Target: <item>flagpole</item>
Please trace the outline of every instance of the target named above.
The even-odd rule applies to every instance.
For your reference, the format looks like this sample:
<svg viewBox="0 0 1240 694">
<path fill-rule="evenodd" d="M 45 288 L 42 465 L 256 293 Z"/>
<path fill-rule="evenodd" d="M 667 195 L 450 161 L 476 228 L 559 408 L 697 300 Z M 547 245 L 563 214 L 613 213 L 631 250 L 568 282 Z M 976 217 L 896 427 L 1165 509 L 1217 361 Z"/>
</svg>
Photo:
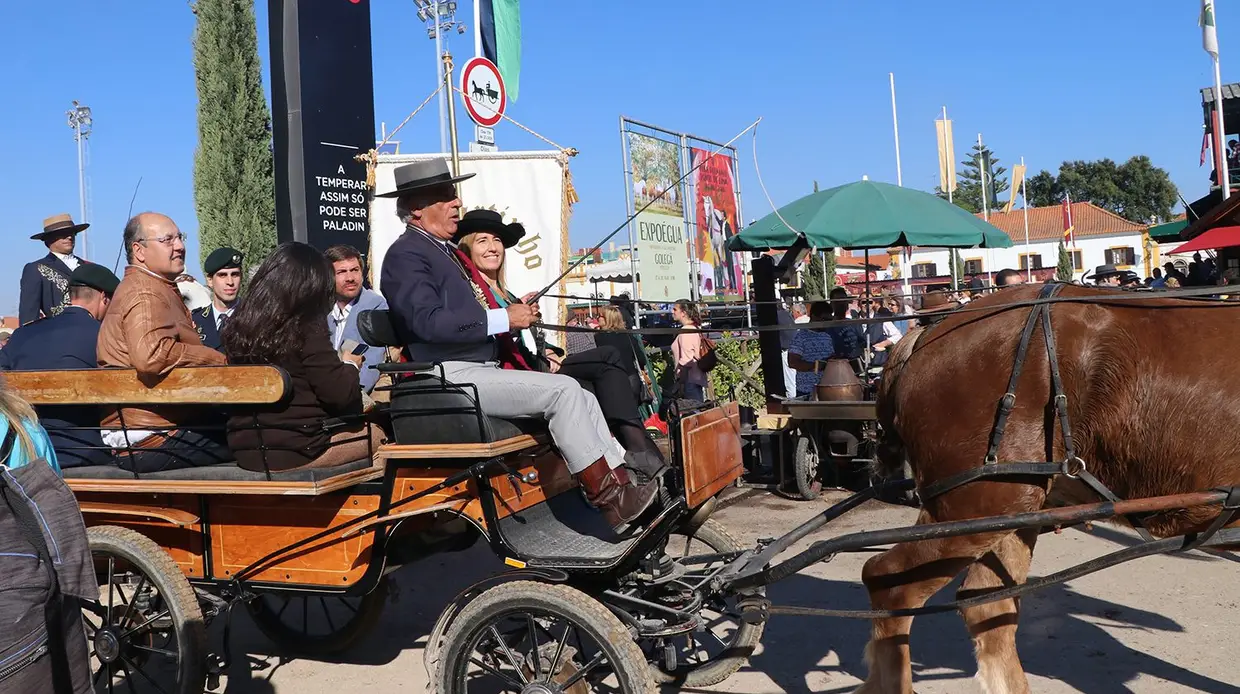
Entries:
<svg viewBox="0 0 1240 694">
<path fill-rule="evenodd" d="M 947 178 L 947 189 L 949 203 L 953 203 L 953 189 L 954 187 L 950 178 L 950 174 L 948 171 Z M 944 124 L 944 129 L 945 133 L 948 126 L 946 107 L 945 104 L 942 108 L 942 113 Z M 954 167 L 954 161 L 951 161 L 951 156 L 954 152 L 948 151 L 948 166 L 955 168 Z"/>
<path fill-rule="evenodd" d="M 1029 222 L 1027 202 L 1027 192 L 1024 175 L 1020 183 L 1022 190 L 1022 205 L 1024 221 L 1026 256 L 1028 259 L 1030 252 Z M 1027 281 L 1032 283 L 1032 265 L 1027 259 Z M 1021 160 L 1022 171 L 1026 171 L 1024 159 L 1022 155 Z M 1014 190 L 1013 195 L 1016 195 Z"/>
<path fill-rule="evenodd" d="M 889 77 L 893 118 L 893 126 L 897 172 L 897 185 L 902 188 L 902 176 L 898 122 L 894 76 L 894 72 L 889 72 Z M 901 276 L 903 280 L 903 293 L 906 298 L 911 294 L 910 284 L 907 271 L 911 257 L 910 247 L 906 246 L 901 250 L 900 262 L 901 268 Z"/>
<path fill-rule="evenodd" d="M 475 57 L 483 57 L 482 29 L 480 17 L 481 9 L 481 0 L 473 0 L 474 32 L 474 39 Z"/>
<path fill-rule="evenodd" d="M 1223 112 L 1223 107 L 1217 26 L 1216 6 L 1214 0 L 1202 0 L 1202 7 L 1199 23 L 1203 31 L 1203 47 L 1212 58 L 1214 73 L 1214 122 L 1216 173 L 1220 187 L 1222 199 L 1227 200 L 1230 194 L 1230 180 L 1226 153 L 1224 149 L 1226 134 Z"/>
<path fill-rule="evenodd" d="M 986 193 L 986 178 L 989 172 L 988 162 L 984 154 L 984 147 L 981 133 L 979 131 L 977 141 L 979 152 L 978 158 L 979 162 L 983 216 L 984 221 L 989 222 L 989 218 L 988 197 Z M 991 249 L 986 248 L 986 259 L 988 282 L 993 285 L 992 268 L 992 256 Z"/>
<path fill-rule="evenodd" d="M 952 174 L 954 171 L 954 152 L 951 147 L 946 147 L 945 157 L 947 161 L 947 166 L 951 168 L 944 172 L 949 202 L 954 204 L 953 199 L 953 188 Z M 955 249 L 951 249 L 951 253 L 949 267 L 952 277 L 952 283 L 953 291 L 959 291 L 959 286 L 957 276 L 961 269 L 953 267 L 956 263 L 956 253 Z M 942 108 L 942 114 L 944 134 L 945 141 L 949 126 L 947 118 L 947 114 L 945 104 Z"/>
</svg>

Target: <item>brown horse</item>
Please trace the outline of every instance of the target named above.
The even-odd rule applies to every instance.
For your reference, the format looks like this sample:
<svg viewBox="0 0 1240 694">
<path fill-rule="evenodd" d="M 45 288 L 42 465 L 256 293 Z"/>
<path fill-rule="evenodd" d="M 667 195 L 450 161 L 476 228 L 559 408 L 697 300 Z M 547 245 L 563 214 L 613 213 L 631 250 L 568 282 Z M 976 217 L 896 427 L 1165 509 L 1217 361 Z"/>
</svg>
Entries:
<svg viewBox="0 0 1240 694">
<path fill-rule="evenodd" d="M 1154 297 L 1122 301 L 1107 298 L 1132 294 L 1064 285 L 1059 297 L 1087 297 L 1090 301 L 1053 304 L 1051 318 L 1075 451 L 1090 471 L 1118 497 L 1134 499 L 1240 485 L 1240 372 L 1232 360 L 1240 340 L 1240 304 Z M 1021 334 L 1033 309 L 1010 304 L 1037 300 L 1040 285 L 1005 289 L 967 305 L 976 312 L 957 312 L 899 342 L 884 370 L 876 407 L 884 435 L 880 466 L 897 469 L 908 455 L 919 489 L 984 463 L 999 402 L 1007 388 Z M 917 608 L 967 568 L 961 597 L 1026 581 L 1038 529 L 902 543 L 866 562 L 862 576 L 875 609 Z M 918 524 L 1020 513 L 1057 505 L 1102 501 L 1077 480 L 1061 476 L 979 480 L 924 500 Z M 1064 461 L 1065 450 L 1053 403 L 1048 352 L 1041 327 L 1036 327 L 1015 392 L 1016 400 L 998 451 L 998 461 Z M 981 688 L 990 694 L 1022 694 L 1030 690 L 1015 647 L 1019 601 L 1011 599 L 960 610 L 975 644 Z M 870 674 L 858 693 L 909 694 L 913 691 L 908 640 L 912 617 L 876 619 L 866 651 Z M 1140 521 L 1154 536 L 1165 537 L 1203 530 L 1220 511 L 1212 507 L 1157 513 Z"/>
</svg>

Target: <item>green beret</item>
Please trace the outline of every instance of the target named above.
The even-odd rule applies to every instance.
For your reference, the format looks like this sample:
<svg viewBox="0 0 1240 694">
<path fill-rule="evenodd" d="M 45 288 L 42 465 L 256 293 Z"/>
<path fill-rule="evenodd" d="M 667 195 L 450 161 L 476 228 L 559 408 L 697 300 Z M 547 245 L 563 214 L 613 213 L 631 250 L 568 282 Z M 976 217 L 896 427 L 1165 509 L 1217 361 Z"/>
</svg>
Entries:
<svg viewBox="0 0 1240 694">
<path fill-rule="evenodd" d="M 105 267 L 94 263 L 82 262 L 72 273 L 69 282 L 70 286 L 83 286 L 95 289 L 109 295 L 114 293 L 120 281 L 114 274 Z"/>
<path fill-rule="evenodd" d="M 222 270 L 228 268 L 235 268 L 240 269 L 242 265 L 243 257 L 239 251 L 227 247 L 223 247 L 215 250 L 208 255 L 203 265 L 203 269 L 207 278 Z"/>
</svg>

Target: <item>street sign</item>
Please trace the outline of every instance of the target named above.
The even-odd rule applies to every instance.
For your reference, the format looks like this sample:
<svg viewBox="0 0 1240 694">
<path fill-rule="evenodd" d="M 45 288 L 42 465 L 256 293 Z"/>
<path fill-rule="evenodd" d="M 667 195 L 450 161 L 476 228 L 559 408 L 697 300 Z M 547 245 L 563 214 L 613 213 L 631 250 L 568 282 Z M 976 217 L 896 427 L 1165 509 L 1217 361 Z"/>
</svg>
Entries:
<svg viewBox="0 0 1240 694">
<path fill-rule="evenodd" d="M 498 151 L 497 147 L 493 144 L 474 142 L 469 142 L 469 152 L 494 152 Z"/>
<path fill-rule="evenodd" d="M 477 125 L 475 125 L 475 139 L 478 143 L 495 145 L 494 136 L 494 132 L 493 128 Z"/>
<path fill-rule="evenodd" d="M 461 87 L 463 101 L 470 116 L 478 125 L 490 128 L 500 121 L 506 107 L 506 92 L 503 81 L 495 64 L 483 57 L 477 57 L 470 60 L 462 70 Z"/>
</svg>

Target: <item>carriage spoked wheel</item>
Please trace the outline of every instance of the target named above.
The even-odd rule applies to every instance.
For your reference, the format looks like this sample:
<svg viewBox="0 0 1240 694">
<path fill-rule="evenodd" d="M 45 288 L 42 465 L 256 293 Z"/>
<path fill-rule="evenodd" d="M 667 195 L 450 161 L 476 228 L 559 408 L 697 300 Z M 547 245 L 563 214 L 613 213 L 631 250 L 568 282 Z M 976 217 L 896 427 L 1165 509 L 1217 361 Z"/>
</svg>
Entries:
<svg viewBox="0 0 1240 694">
<path fill-rule="evenodd" d="M 83 618 L 89 646 L 93 685 L 96 692 L 111 694 L 115 692 L 178 694 L 202 694 L 206 678 L 206 630 L 202 612 L 194 590 L 171 557 L 155 543 L 133 530 L 114 526 L 98 526 L 87 529 L 88 540 L 100 586 L 98 602 L 83 602 Z"/>
<path fill-rule="evenodd" d="M 586 594 L 567 586 L 515 580 L 486 590 L 463 608 L 446 636 L 434 676 L 439 694 L 584 694 L 589 693 L 650 694 L 655 690 L 648 665 L 631 632 L 603 605 Z"/>
<path fill-rule="evenodd" d="M 296 594 L 264 593 L 247 603 L 247 609 L 259 630 L 280 648 L 293 653 L 314 656 L 332 655 L 346 650 L 371 631 L 380 618 L 388 593 L 388 582 L 382 578 L 374 590 L 361 597 L 326 596 L 315 594 Z"/>
<path fill-rule="evenodd" d="M 640 642 L 653 668 L 657 682 L 692 688 L 713 686 L 727 679 L 745 664 L 759 645 L 765 623 L 753 624 L 742 621 L 735 597 L 708 596 L 695 613 L 702 620 L 702 629 L 665 639 L 645 639 Z M 683 564 L 684 572 L 676 581 L 656 588 L 668 593 L 662 596 L 646 595 L 645 599 L 658 598 L 664 602 L 676 598 L 671 591 L 680 590 L 688 600 L 697 593 L 693 587 L 709 580 L 717 571 L 743 552 L 745 548 L 717 520 L 709 519 L 690 534 L 679 532 L 669 535 L 665 551 L 670 558 Z M 710 561 L 694 561 L 694 557 L 711 557 Z M 669 669 L 669 654 L 674 663 Z"/>
<path fill-rule="evenodd" d="M 813 436 L 802 432 L 797 439 L 794 462 L 794 478 L 799 495 L 805 500 L 814 500 L 822 497 L 823 485 L 821 477 L 821 458 L 817 442 Z"/>
</svg>

